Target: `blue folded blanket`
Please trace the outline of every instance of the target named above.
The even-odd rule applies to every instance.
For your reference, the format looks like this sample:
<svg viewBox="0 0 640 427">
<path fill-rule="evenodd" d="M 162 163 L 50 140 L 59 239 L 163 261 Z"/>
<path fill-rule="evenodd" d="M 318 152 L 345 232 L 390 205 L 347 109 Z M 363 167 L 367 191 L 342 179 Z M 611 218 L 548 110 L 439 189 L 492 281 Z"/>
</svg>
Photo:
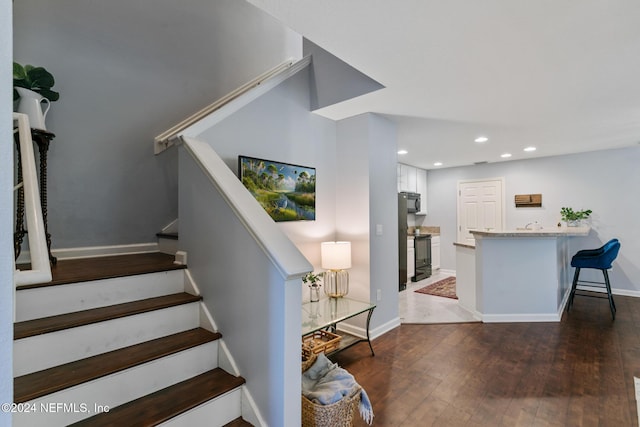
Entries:
<svg viewBox="0 0 640 427">
<path fill-rule="evenodd" d="M 331 362 L 323 353 L 319 353 L 313 365 L 302 374 L 302 394 L 308 399 L 314 403 L 324 405 L 329 405 L 339 401 L 343 398 L 349 396 L 360 388 L 360 397 L 359 412 L 364 421 L 371 425 L 373 418 L 373 411 L 371 403 L 364 389 L 361 388 L 350 373 L 336 364 Z"/>
</svg>

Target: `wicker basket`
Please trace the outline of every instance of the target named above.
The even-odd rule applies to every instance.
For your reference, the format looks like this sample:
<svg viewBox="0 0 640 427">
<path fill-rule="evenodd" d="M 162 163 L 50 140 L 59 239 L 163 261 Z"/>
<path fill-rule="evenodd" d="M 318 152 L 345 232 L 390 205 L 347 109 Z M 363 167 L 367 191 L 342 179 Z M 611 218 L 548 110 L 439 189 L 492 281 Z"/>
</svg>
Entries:
<svg viewBox="0 0 640 427">
<path fill-rule="evenodd" d="M 304 336 L 302 340 L 302 351 L 304 356 L 310 357 L 311 354 L 318 354 L 322 352 L 329 352 L 337 348 L 342 337 L 339 335 L 323 330 L 319 330 L 311 334 Z"/>
<path fill-rule="evenodd" d="M 345 397 L 338 402 L 328 405 L 315 404 L 304 396 L 302 396 L 302 427 L 349 427 L 353 426 L 354 416 L 357 410 L 360 400 L 360 387 L 357 387 L 350 396 Z M 302 373 L 313 365 L 317 357 L 314 352 L 307 360 L 303 360 L 302 367 Z"/>
</svg>

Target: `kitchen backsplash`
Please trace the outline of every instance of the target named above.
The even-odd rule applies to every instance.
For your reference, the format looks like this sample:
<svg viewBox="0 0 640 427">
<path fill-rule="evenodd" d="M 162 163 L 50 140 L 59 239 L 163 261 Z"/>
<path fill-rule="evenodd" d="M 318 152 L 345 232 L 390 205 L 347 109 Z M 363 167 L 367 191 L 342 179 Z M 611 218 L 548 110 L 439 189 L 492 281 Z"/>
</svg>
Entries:
<svg viewBox="0 0 640 427">
<path fill-rule="evenodd" d="M 420 234 L 440 235 L 440 226 L 418 226 L 420 227 L 409 226 L 407 231 L 408 235 L 414 235 L 415 233 L 416 228 L 419 228 Z"/>
</svg>

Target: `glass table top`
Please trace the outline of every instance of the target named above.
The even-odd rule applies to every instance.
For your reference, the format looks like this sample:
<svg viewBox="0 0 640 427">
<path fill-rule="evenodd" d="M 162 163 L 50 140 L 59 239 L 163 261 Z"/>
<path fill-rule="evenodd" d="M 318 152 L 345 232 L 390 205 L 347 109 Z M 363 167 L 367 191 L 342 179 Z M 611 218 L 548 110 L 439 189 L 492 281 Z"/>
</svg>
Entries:
<svg viewBox="0 0 640 427">
<path fill-rule="evenodd" d="M 340 298 L 326 298 L 316 302 L 307 302 L 302 305 L 302 335 L 304 336 L 311 333 L 325 328 L 330 325 L 358 315 L 377 306 L 368 302 L 359 301 L 344 297 Z"/>
</svg>

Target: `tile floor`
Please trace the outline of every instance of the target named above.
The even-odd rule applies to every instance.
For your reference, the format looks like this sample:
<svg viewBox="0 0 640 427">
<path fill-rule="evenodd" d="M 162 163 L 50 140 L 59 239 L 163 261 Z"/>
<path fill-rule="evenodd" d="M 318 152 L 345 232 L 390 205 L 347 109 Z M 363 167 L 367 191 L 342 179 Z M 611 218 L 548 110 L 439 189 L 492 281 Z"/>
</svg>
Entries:
<svg viewBox="0 0 640 427">
<path fill-rule="evenodd" d="M 429 278 L 416 282 L 409 281 L 407 285 L 407 289 L 401 292 L 399 296 L 399 312 L 402 323 L 445 323 L 478 322 L 471 313 L 459 306 L 457 300 L 417 293 L 413 291 L 450 276 L 452 275 L 438 271 Z"/>
</svg>

